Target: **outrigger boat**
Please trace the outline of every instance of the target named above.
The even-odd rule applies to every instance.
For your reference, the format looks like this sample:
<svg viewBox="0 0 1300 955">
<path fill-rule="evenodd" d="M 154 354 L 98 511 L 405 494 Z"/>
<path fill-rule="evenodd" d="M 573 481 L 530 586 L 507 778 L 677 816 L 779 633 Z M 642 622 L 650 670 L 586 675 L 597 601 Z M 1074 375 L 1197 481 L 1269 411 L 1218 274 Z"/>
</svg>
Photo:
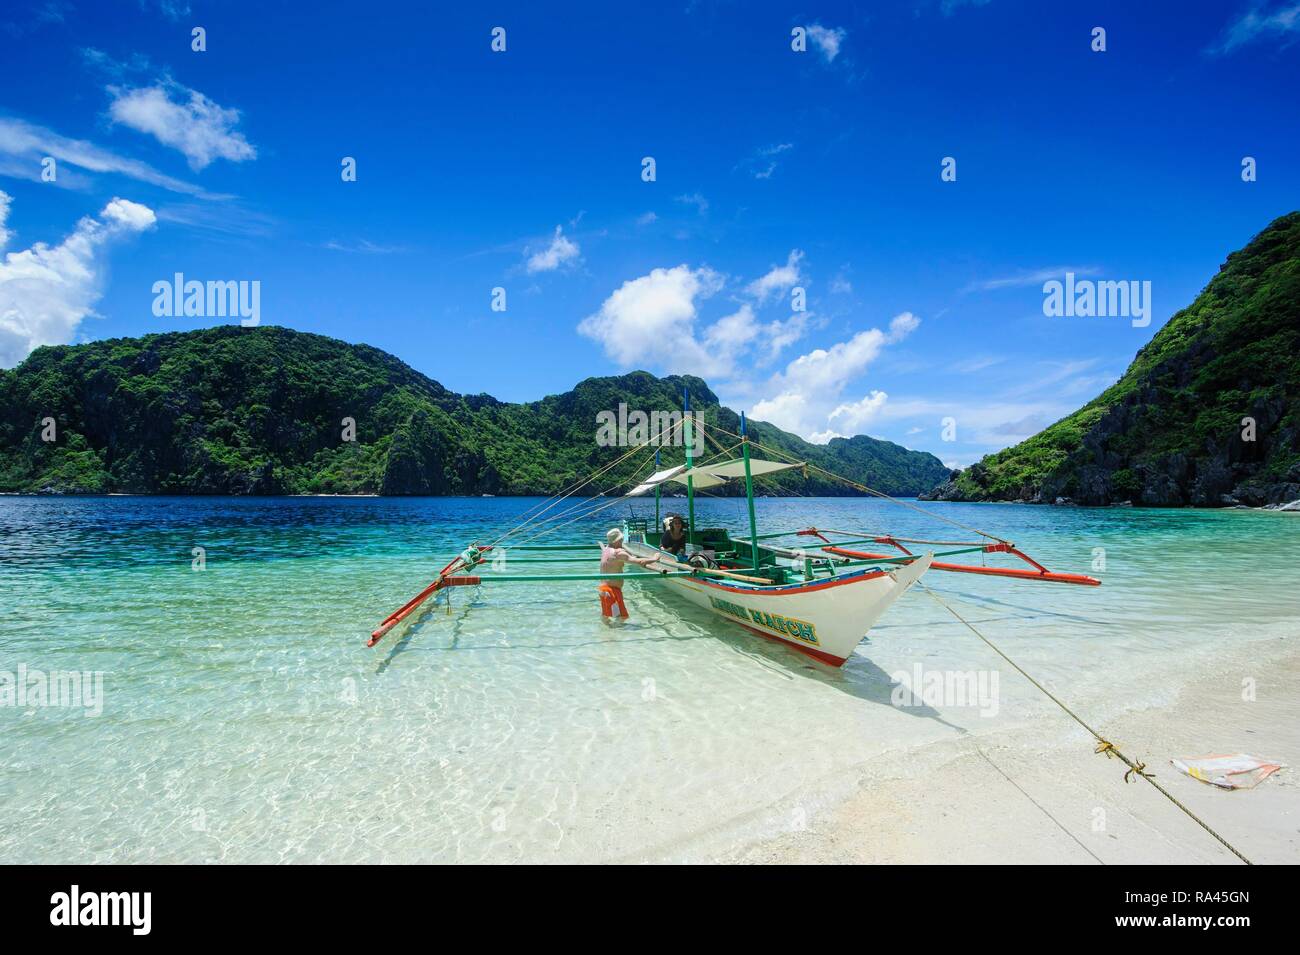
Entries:
<svg viewBox="0 0 1300 955">
<path fill-rule="evenodd" d="M 686 463 L 659 470 L 659 452 L 654 451 L 655 471 L 621 497 L 575 497 L 613 467 L 652 446 L 642 445 L 526 513 L 519 524 L 488 544 L 474 543 L 446 565 L 430 585 L 383 621 L 369 638 L 368 647 L 413 616 L 429 599 L 450 588 L 512 582 L 597 582 L 613 578 L 660 584 L 720 618 L 787 645 L 826 664 L 841 667 L 886 610 L 930 570 L 956 572 L 1070 584 L 1099 585 L 1099 579 L 1080 574 L 1052 572 L 1004 539 L 967 527 L 984 540 L 970 542 L 936 541 L 813 527 L 758 535 L 754 498 L 754 477 L 799 469 L 840 477 L 779 452 L 758 446 L 773 457 L 755 457 L 742 413 L 738 445 L 725 449 L 713 460 L 694 462 L 688 395 L 684 418 L 673 427 L 683 427 Z M 655 493 L 655 522 L 633 518 L 623 522 L 624 547 L 635 556 L 654 558 L 646 570 L 616 574 L 593 573 L 523 574 L 498 572 L 519 563 L 592 563 L 599 557 L 599 542 L 530 543 L 538 538 L 584 520 L 626 499 L 639 497 Z M 749 536 L 736 538 L 725 528 L 695 526 L 695 492 L 743 479 L 748 512 Z M 682 560 L 656 546 L 663 490 L 669 483 L 685 486 L 688 515 L 685 522 L 688 559 Z M 1031 565 L 1027 569 L 944 562 L 935 558 L 975 553 L 1012 555 Z M 806 547 L 781 545 L 779 540 L 808 537 L 817 541 Z M 867 545 L 892 548 L 896 554 L 860 549 Z M 895 501 L 886 495 L 850 481 L 859 490 Z M 934 518 L 966 527 L 942 515 L 925 512 Z M 908 546 L 932 548 L 917 553 Z"/>
</svg>

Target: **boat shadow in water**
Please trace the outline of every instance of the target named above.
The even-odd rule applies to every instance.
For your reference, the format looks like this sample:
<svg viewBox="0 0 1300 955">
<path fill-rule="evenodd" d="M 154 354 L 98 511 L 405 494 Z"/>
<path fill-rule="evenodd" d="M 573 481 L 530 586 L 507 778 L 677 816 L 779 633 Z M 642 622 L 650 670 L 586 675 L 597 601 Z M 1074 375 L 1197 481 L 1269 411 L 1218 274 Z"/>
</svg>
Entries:
<svg viewBox="0 0 1300 955">
<path fill-rule="evenodd" d="M 868 703 L 885 706 L 901 714 L 932 720 L 962 736 L 970 734 L 966 728 L 945 719 L 941 712 L 928 705 L 914 700 L 904 707 L 895 701 L 895 694 L 900 685 L 892 676 L 864 654 L 856 653 L 841 667 L 834 667 L 819 661 L 778 640 L 763 638 L 737 624 L 730 623 L 684 600 L 676 600 L 670 595 L 646 594 L 646 602 L 674 618 L 678 625 L 688 624 L 696 635 L 720 641 L 733 651 L 787 679 L 810 679 Z M 869 647 L 869 639 L 863 643 Z"/>
</svg>

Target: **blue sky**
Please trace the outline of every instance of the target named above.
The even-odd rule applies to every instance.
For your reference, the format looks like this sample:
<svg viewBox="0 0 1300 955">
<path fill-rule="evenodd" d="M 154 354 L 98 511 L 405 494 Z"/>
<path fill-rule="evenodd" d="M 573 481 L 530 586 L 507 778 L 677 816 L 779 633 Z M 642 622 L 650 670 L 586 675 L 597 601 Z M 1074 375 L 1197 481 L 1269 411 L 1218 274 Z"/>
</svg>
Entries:
<svg viewBox="0 0 1300 955">
<path fill-rule="evenodd" d="M 864 432 L 933 452 L 956 466 L 1027 436 L 1096 395 L 1173 312 L 1190 302 L 1230 251 L 1298 203 L 1296 89 L 1300 10 L 1297 0 L 1208 3 L 1032 3 L 931 0 L 864 4 L 684 3 L 641 6 L 566 4 L 562 15 L 533 2 L 438 9 L 426 4 L 247 4 L 168 0 L 13 0 L 0 15 L 0 191 L 0 365 L 14 365 L 32 345 L 195 328 L 224 318 L 155 316 L 152 285 L 182 271 L 187 279 L 260 281 L 260 321 L 381 346 L 452 389 L 524 401 L 567 389 L 583 377 L 635 369 L 702 374 L 727 403 L 815 439 Z M 1136 328 L 1128 318 L 1046 318 L 1042 283 L 1069 270 L 1084 278 L 1151 282 L 1152 323 Z M 357 181 L 342 182 L 340 161 L 356 158 Z M 1241 162 L 1255 157 L 1258 181 L 1242 182 Z M 807 29 L 806 52 L 791 50 L 793 28 Z M 940 180 L 943 157 L 956 159 L 956 181 Z M 57 180 L 41 181 L 43 157 L 56 159 Z M 206 29 L 206 51 L 191 50 L 193 27 Z M 505 52 L 490 49 L 495 26 L 506 29 Z M 496 287 L 506 289 L 506 312 L 490 310 Z M 1106 51 L 1092 51 L 1094 26 L 1105 28 Z M 806 310 L 792 310 L 792 287 L 805 290 Z M 642 181 L 645 156 L 655 158 L 655 182 Z"/>
</svg>

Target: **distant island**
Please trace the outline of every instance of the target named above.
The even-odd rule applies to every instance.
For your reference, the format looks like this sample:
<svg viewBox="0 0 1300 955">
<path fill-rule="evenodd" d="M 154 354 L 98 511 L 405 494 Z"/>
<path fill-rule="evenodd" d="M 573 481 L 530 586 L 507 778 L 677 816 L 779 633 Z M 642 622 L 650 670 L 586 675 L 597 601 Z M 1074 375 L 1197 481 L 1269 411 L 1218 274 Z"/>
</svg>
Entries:
<svg viewBox="0 0 1300 955">
<path fill-rule="evenodd" d="M 1300 500 L 1300 211 L 1278 218 L 1241 250 L 1233 253 L 1193 304 L 1176 313 L 1139 353 L 1121 379 L 1078 411 L 1019 444 L 984 458 L 921 497 L 934 500 L 969 501 L 993 500 L 1094 505 L 1129 503 L 1140 506 L 1265 506 Z"/>
<path fill-rule="evenodd" d="M 274 326 L 222 327 L 36 349 L 20 366 L 0 373 L 0 491 L 34 493 L 496 495 L 551 495 L 619 457 L 628 449 L 597 444 L 597 414 L 617 411 L 620 404 L 643 411 L 680 411 L 684 388 L 706 423 L 737 433 L 740 421 L 698 377 L 657 377 L 646 372 L 586 379 L 571 391 L 518 405 L 484 395 L 458 395 L 379 349 Z M 935 456 L 862 435 L 817 446 L 764 422 L 751 422 L 750 435 L 766 445 L 886 493 L 912 497 L 945 479 L 950 471 Z M 858 491 L 812 471 L 805 477 L 795 472 L 761 478 L 761 492 L 851 496 Z M 579 493 L 597 494 L 648 473 L 644 460 L 622 463 Z M 663 450 L 664 464 L 682 461 L 680 446 Z M 719 431 L 712 437 L 728 447 L 736 442 Z"/>
</svg>

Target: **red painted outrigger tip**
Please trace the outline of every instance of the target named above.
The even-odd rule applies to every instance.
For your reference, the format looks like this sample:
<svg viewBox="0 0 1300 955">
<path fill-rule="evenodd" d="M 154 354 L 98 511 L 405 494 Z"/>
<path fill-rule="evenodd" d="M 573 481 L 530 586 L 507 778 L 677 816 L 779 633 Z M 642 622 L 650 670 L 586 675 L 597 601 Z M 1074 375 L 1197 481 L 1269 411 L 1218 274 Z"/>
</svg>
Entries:
<svg viewBox="0 0 1300 955">
<path fill-rule="evenodd" d="M 465 586 L 480 583 L 480 577 L 464 576 L 452 576 L 453 571 L 465 565 L 465 557 L 461 555 L 449 562 L 440 572 L 437 578 L 423 590 L 400 608 L 388 616 L 372 633 L 365 646 L 372 647 L 385 635 L 405 619 L 429 597 L 445 586 Z M 478 554 L 487 553 L 492 547 L 476 548 Z"/>
</svg>

